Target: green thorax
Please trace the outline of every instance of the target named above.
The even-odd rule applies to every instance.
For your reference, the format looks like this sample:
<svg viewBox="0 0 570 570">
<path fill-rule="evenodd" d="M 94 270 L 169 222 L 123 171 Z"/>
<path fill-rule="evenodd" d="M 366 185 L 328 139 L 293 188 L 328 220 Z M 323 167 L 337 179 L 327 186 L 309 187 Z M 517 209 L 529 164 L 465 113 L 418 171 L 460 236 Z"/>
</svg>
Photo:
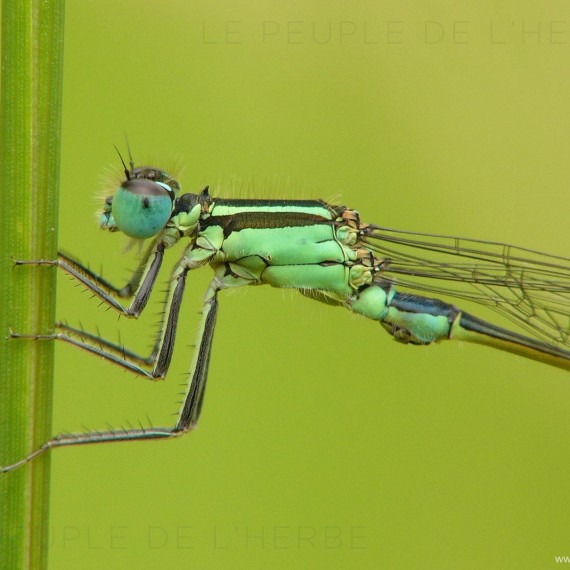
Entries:
<svg viewBox="0 0 570 570">
<path fill-rule="evenodd" d="M 347 225 L 342 216 L 346 208 L 331 206 L 322 201 L 240 200 L 213 199 L 207 212 L 201 217 L 198 245 L 201 238 L 214 246 L 218 251 L 210 263 L 228 286 L 234 286 L 252 283 L 309 290 L 329 291 L 339 297 L 346 298 L 355 290 L 350 284 L 351 267 L 358 263 L 356 249 L 348 244 L 346 231 L 342 229 Z"/>
</svg>

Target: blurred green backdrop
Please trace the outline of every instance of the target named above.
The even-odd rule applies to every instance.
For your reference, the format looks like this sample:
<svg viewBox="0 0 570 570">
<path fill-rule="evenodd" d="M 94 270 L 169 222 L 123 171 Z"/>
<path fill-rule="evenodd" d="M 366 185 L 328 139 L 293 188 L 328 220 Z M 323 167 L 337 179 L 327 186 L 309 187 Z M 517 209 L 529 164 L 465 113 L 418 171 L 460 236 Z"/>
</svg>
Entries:
<svg viewBox="0 0 570 570">
<path fill-rule="evenodd" d="M 127 132 L 136 161 L 186 166 L 180 181 L 187 192 L 211 183 L 226 194 L 270 197 L 287 196 L 331 198 L 359 209 L 365 221 L 406 229 L 508 241 L 566 256 L 570 173 L 570 6 L 564 1 L 395 2 L 241 2 L 67 0 L 60 244 L 112 280 L 123 281 L 134 264 L 134 252 L 124 253 L 126 238 L 98 231 L 94 216 L 106 169 L 120 167 L 113 145 L 123 148 Z M 451 344 L 428 348 L 399 346 L 375 324 L 288 292 L 259 288 L 222 295 L 206 404 L 199 431 L 174 442 L 106 445 L 54 451 L 53 468 L 50 568 L 549 568 L 557 555 L 570 555 L 569 467 L 570 387 L 568 373 L 481 347 Z M 55 432 L 151 421 L 157 426 L 171 423 L 190 361 L 198 310 L 209 275 L 207 269 L 190 276 L 173 366 L 166 382 L 148 383 L 71 347 L 57 346 Z M 59 284 L 58 316 L 104 334 L 142 352 L 149 346 L 161 306 L 158 299 L 139 322 L 120 321 L 62 275 Z"/>
</svg>

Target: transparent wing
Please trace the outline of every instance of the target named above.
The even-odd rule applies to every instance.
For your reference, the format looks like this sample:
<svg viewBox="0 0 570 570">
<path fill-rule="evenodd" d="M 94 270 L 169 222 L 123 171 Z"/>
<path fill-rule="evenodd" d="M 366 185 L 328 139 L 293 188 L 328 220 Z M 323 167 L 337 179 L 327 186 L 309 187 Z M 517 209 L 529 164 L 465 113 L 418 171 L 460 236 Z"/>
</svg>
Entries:
<svg viewBox="0 0 570 570">
<path fill-rule="evenodd" d="M 491 308 L 518 325 L 530 336 L 559 347 L 570 348 L 570 259 L 502 243 L 433 234 L 413 233 L 370 225 L 362 230 L 363 245 L 385 260 L 385 266 L 380 275 L 384 280 L 415 292 L 443 295 L 474 302 Z"/>
</svg>

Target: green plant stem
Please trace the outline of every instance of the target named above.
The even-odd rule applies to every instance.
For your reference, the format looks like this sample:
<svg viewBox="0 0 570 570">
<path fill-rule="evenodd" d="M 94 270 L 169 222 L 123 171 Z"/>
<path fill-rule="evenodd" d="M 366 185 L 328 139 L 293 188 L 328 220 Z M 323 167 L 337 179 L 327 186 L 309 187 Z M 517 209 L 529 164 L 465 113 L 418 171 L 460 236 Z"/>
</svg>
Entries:
<svg viewBox="0 0 570 570">
<path fill-rule="evenodd" d="M 13 267 L 12 259 L 55 259 L 56 251 L 61 112 L 64 0 L 2 0 L 2 66 L 0 114 L 0 193 L 0 293 L 0 465 L 10 464 L 26 456 L 50 438 L 53 372 L 53 343 L 8 339 L 10 328 L 18 332 L 46 332 L 52 330 L 55 316 L 55 270 L 44 267 Z M 0 474 L 0 566 L 4 569 L 46 568 L 47 564 L 50 454 L 46 454 L 12 473 Z"/>
</svg>

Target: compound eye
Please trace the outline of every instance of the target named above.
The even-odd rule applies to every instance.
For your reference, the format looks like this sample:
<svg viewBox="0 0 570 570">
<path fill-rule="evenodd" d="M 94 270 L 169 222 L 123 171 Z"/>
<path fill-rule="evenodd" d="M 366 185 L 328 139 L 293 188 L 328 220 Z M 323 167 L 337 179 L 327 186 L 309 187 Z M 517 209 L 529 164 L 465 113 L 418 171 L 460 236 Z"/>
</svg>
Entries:
<svg viewBox="0 0 570 570">
<path fill-rule="evenodd" d="M 142 178 L 134 178 L 123 183 L 114 196 L 112 202 L 112 215 L 117 228 L 132 238 L 143 239 L 149 238 L 159 233 L 170 219 L 173 209 L 175 195 L 170 186 L 164 183 Z"/>
</svg>

